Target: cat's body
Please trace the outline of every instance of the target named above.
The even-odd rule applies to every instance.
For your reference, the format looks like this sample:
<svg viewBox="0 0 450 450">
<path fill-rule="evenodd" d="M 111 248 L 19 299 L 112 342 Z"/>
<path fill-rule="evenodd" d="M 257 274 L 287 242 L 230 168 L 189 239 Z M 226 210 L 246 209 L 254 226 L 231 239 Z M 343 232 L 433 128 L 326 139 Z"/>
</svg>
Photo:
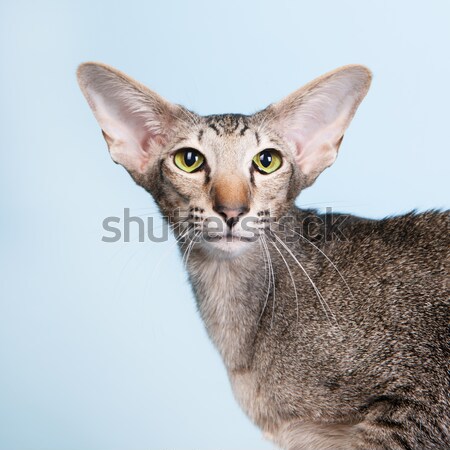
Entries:
<svg viewBox="0 0 450 450">
<path fill-rule="evenodd" d="M 344 222 L 341 229 L 346 239 L 311 244 L 302 238 L 290 245 L 291 254 L 274 240 L 283 256 L 271 250 L 275 289 L 272 284 L 267 302 L 267 264 L 261 252 L 247 253 L 237 260 L 217 260 L 197 249 L 192 251 L 187 265 L 200 310 L 211 338 L 223 356 L 237 401 L 257 425 L 283 447 L 297 449 L 359 449 L 382 448 L 445 449 L 449 444 L 448 362 L 450 357 L 448 344 L 450 319 L 448 293 L 448 215 L 433 212 L 419 215 L 414 214 L 377 221 L 353 218 Z M 295 261 L 293 255 L 299 260 L 319 290 L 327 306 L 322 304 L 308 278 Z M 298 225 L 312 212 L 294 211 Z M 443 231 L 428 240 L 428 236 L 437 228 Z M 297 297 L 293 288 L 291 274 L 296 283 Z M 402 272 L 402 281 L 396 281 L 398 272 Z M 326 254 L 336 267 L 318 250 L 316 246 Z"/>
<path fill-rule="evenodd" d="M 238 403 L 265 434 L 285 450 L 315 450 L 450 449 L 449 360 L 449 337 L 450 310 L 448 286 L 449 213 L 429 212 L 376 221 L 354 217 L 320 215 L 294 207 L 295 197 L 335 160 L 343 135 L 370 82 L 370 73 L 362 66 L 348 66 L 319 78 L 287 98 L 252 116 L 226 115 L 203 117 L 170 103 L 118 71 L 100 64 L 88 63 L 79 68 L 79 82 L 101 126 L 113 159 L 127 169 L 135 181 L 153 195 L 164 216 L 168 216 L 180 245 L 200 311 L 210 337 L 223 358 Z"/>
</svg>

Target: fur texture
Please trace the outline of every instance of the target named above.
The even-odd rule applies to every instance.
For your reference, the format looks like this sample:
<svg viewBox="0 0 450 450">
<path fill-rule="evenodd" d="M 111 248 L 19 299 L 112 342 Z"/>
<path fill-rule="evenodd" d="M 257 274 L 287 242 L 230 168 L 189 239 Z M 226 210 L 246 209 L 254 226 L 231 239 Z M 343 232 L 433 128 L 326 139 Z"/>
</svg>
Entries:
<svg viewBox="0 0 450 450">
<path fill-rule="evenodd" d="M 448 281 L 449 245 L 449 215 L 445 212 L 414 213 L 377 221 L 354 217 L 324 215 L 294 207 L 294 200 L 302 189 L 312 184 L 319 174 L 335 160 L 344 132 L 370 84 L 370 73 L 363 66 L 347 66 L 319 78 L 283 100 L 252 116 L 231 114 L 203 117 L 170 103 L 115 69 L 101 64 L 89 63 L 79 66 L 79 83 L 104 133 L 114 160 L 124 165 L 135 181 L 154 197 L 163 214 L 168 217 L 180 244 L 200 313 L 210 337 L 223 358 L 236 399 L 254 423 L 281 448 L 293 450 L 449 449 L 450 445 L 449 367 L 449 333 L 450 313 Z M 197 149 L 207 161 L 199 172 L 187 173 L 175 166 L 173 155 L 184 148 Z M 284 161 L 276 172 L 266 175 L 256 171 L 251 159 L 264 149 L 276 149 Z M 213 241 L 202 239 L 212 217 L 222 225 L 224 231 Z M 230 211 L 241 211 L 232 227 L 218 205 Z M 243 219 L 250 217 L 255 240 L 247 236 Z"/>
</svg>

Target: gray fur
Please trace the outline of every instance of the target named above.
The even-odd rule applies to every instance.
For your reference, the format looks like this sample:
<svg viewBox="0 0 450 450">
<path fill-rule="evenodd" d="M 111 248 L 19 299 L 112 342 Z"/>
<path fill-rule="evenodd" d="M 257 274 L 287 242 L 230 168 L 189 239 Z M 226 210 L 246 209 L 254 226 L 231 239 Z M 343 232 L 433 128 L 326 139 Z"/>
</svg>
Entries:
<svg viewBox="0 0 450 450">
<path fill-rule="evenodd" d="M 272 289 L 264 309 L 265 287 L 264 262 L 260 253 L 246 254 L 239 260 L 217 261 L 202 254 L 200 249 L 192 251 L 188 268 L 200 311 L 212 339 L 224 358 L 237 400 L 253 421 L 286 449 L 447 449 L 450 442 L 449 415 L 449 328 L 448 275 L 449 221 L 446 213 L 429 212 L 376 221 L 354 218 L 342 229 L 349 240 L 315 243 L 338 268 L 347 285 L 326 258 L 305 240 L 301 240 L 290 247 L 320 291 L 335 319 L 327 317 L 314 290 L 303 272 L 288 253 L 281 248 L 298 287 L 298 311 L 289 273 L 281 256 L 275 251 L 270 251 L 275 274 L 275 298 Z M 214 293 L 218 277 L 226 288 Z M 305 212 L 295 209 L 293 213 L 302 221 Z"/>
</svg>

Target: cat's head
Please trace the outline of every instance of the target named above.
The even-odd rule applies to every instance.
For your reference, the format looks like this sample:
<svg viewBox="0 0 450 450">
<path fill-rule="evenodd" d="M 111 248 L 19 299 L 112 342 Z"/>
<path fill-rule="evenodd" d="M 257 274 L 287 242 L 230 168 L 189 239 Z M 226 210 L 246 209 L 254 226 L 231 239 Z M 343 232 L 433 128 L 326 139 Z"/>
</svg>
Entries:
<svg viewBox="0 0 450 450">
<path fill-rule="evenodd" d="M 172 104 L 126 75 L 106 65 L 95 63 L 84 63 L 78 69 L 79 84 L 101 128 L 113 160 L 124 166 L 136 182 L 152 194 L 165 216 L 169 217 L 173 224 L 186 224 L 194 231 L 207 229 L 211 232 L 204 245 L 211 250 L 230 255 L 238 254 L 254 242 L 256 233 L 289 210 L 300 190 L 312 184 L 320 173 L 334 162 L 345 131 L 370 85 L 371 73 L 365 66 L 354 65 L 342 67 L 313 81 L 282 100 L 253 115 L 248 116 L 231 114 L 207 116 L 200 116 L 179 105 Z"/>
</svg>

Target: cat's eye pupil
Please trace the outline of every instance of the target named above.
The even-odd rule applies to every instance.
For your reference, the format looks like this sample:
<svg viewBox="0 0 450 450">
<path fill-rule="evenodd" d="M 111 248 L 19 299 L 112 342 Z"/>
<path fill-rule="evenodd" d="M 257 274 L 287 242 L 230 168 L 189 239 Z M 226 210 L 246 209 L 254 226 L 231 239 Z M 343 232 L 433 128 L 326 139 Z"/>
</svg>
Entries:
<svg viewBox="0 0 450 450">
<path fill-rule="evenodd" d="M 198 156 L 196 152 L 191 150 L 187 150 L 184 154 L 184 161 L 186 165 L 186 166 L 190 167 L 194 165 L 197 161 L 198 160 Z"/>
<path fill-rule="evenodd" d="M 265 150 L 260 153 L 260 161 L 263 167 L 267 167 L 266 168 L 270 166 L 272 162 L 272 155 L 270 151 Z"/>
</svg>

